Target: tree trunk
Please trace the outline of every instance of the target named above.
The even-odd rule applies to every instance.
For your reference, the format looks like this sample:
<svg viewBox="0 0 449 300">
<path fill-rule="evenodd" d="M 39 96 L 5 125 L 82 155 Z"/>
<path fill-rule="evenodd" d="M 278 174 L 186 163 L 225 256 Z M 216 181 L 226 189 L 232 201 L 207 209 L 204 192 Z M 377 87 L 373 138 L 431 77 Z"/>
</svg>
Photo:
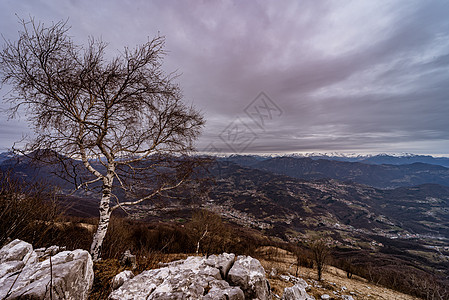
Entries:
<svg viewBox="0 0 449 300">
<path fill-rule="evenodd" d="M 199 239 L 197 243 L 196 254 L 197 256 L 199 253 L 200 243 L 203 238 L 207 235 L 208 231 L 208 227 L 206 224 L 206 229 L 205 231 Z"/>
<path fill-rule="evenodd" d="M 103 191 L 99 209 L 100 216 L 97 230 L 94 235 L 92 243 L 90 252 L 92 256 L 93 261 L 97 261 L 100 260 L 101 254 L 101 250 L 104 239 L 106 235 L 110 219 L 111 213 L 110 204 L 110 200 L 112 192 L 112 180 L 111 180 L 103 185 Z"/>
</svg>

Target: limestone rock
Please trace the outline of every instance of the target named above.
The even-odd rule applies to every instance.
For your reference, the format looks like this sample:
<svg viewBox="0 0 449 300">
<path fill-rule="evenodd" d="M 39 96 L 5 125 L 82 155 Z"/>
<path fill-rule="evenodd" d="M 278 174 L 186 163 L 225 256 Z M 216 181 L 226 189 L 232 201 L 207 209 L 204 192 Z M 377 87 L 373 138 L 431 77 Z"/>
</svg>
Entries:
<svg viewBox="0 0 449 300">
<path fill-rule="evenodd" d="M 41 248 L 34 249 L 34 250 L 36 253 L 39 259 L 42 258 L 43 258 L 45 252 L 47 248 L 43 247 Z"/>
<path fill-rule="evenodd" d="M 44 260 L 48 258 L 57 254 L 58 253 L 66 250 L 66 247 L 62 247 L 54 245 L 47 248 L 39 248 L 34 250 L 40 260 Z"/>
<path fill-rule="evenodd" d="M 243 291 L 238 287 L 230 287 L 223 289 L 217 288 L 213 288 L 207 293 L 208 294 L 201 299 L 205 300 L 219 300 L 217 299 L 224 300 L 244 300 L 245 298 Z"/>
<path fill-rule="evenodd" d="M 304 279 L 300 278 L 296 278 L 295 283 L 295 285 L 305 290 L 307 290 L 310 286 Z"/>
<path fill-rule="evenodd" d="M 109 299 L 113 300 L 124 299 L 202 299 L 206 300 L 219 299 L 241 300 L 248 299 L 271 299 L 268 282 L 265 278 L 265 272 L 259 261 L 247 256 L 239 256 L 234 263 L 235 255 L 226 253 L 219 255 L 212 255 L 207 258 L 199 257 L 190 257 L 186 259 L 164 264 L 162 268 L 145 271 L 131 279 L 124 282 L 122 286 L 112 292 Z M 232 276 L 235 280 L 230 282 Z"/>
<path fill-rule="evenodd" d="M 223 280 L 226 280 L 228 275 L 229 271 L 234 263 L 235 258 L 235 254 L 233 254 L 223 253 L 223 254 L 216 256 L 218 255 L 213 255 L 209 256 L 207 260 L 205 261 L 206 265 L 208 265 L 217 268 L 220 272 L 221 276 Z"/>
<path fill-rule="evenodd" d="M 260 300 L 271 299 L 271 293 L 269 284 L 265 276 L 265 271 L 259 261 L 249 256 L 238 256 L 228 274 L 228 280 L 231 285 L 235 285 L 240 287 L 243 291 L 246 299 L 258 299 Z"/>
<path fill-rule="evenodd" d="M 45 250 L 44 255 L 45 256 L 47 257 L 57 255 L 55 254 L 59 253 L 63 251 L 66 251 L 66 247 L 61 247 L 54 245 L 52 246 L 51 246 Z"/>
<path fill-rule="evenodd" d="M 170 263 L 165 267 L 158 269 L 146 271 L 127 281 L 110 295 L 110 299 L 201 299 L 208 291 L 213 290 L 213 286 L 222 290 L 229 289 L 229 293 L 231 292 L 229 284 L 225 281 L 221 280 L 221 275 L 218 269 L 205 264 L 205 259 L 201 257 L 190 257 L 183 261 L 178 261 Z"/>
<path fill-rule="evenodd" d="M 19 240 L 15 240 L 0 250 L 0 270 L 3 270 L 0 275 L 0 300 L 9 295 L 7 299 L 50 299 L 50 290 L 53 290 L 52 299 L 87 299 L 89 290 L 93 282 L 93 266 L 91 257 L 88 252 L 83 250 L 65 251 L 59 253 L 52 257 L 47 259 L 41 262 L 37 262 L 37 255 L 33 250 L 31 245 Z"/>
<path fill-rule="evenodd" d="M 306 292 L 306 287 L 307 289 L 308 285 L 305 281 L 301 279 L 302 281 L 299 282 L 293 286 L 288 288 L 285 288 L 284 291 L 282 299 L 285 300 L 311 300 L 315 298 L 311 296 Z"/>
<path fill-rule="evenodd" d="M 134 273 L 133 275 L 132 271 L 126 270 L 121 272 L 115 276 L 114 277 L 112 281 L 112 289 L 114 290 L 118 288 L 123 285 L 124 282 L 134 277 Z"/>
<path fill-rule="evenodd" d="M 37 262 L 37 256 L 33 249 L 32 245 L 26 242 L 22 241 L 17 238 L 0 249 L 0 264 L 3 264 L 4 262 L 19 261 L 23 262 L 25 264 L 31 264 Z"/>
</svg>

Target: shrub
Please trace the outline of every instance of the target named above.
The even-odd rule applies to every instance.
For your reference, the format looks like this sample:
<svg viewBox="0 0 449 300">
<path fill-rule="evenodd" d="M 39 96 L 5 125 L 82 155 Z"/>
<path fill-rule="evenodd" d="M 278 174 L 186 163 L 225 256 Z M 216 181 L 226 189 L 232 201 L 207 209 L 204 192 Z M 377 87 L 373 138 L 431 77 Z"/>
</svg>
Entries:
<svg viewBox="0 0 449 300">
<path fill-rule="evenodd" d="M 14 239 L 18 238 L 26 241 L 34 245 L 41 245 L 47 242 L 51 243 L 54 235 L 51 231 L 55 223 L 61 215 L 61 211 L 56 203 L 56 198 L 55 194 L 49 193 L 42 184 L 27 184 L 18 179 L 12 177 L 9 172 L 0 172 L 0 245 L 7 243 L 10 239 Z M 45 241 L 48 237 L 52 237 L 50 241 Z"/>
</svg>

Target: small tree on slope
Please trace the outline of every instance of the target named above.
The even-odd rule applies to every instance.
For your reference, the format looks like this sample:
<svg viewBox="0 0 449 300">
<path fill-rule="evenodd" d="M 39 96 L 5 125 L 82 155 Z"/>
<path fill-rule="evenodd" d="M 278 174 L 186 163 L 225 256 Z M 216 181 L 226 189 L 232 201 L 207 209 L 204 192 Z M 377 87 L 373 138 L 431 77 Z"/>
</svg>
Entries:
<svg viewBox="0 0 449 300">
<path fill-rule="evenodd" d="M 173 81 L 174 75 L 165 75 L 161 68 L 164 52 L 164 37 L 157 37 L 131 50 L 127 48 L 116 57 L 108 60 L 105 54 L 106 44 L 91 38 L 86 47 L 75 45 L 69 36 L 66 22 L 59 22 L 47 27 L 32 20 L 22 21 L 23 29 L 17 42 L 5 41 L 5 45 L 0 54 L 0 75 L 3 83 L 12 86 L 8 100 L 12 104 L 11 113 L 13 117 L 21 106 L 25 107 L 28 119 L 35 129 L 35 138 L 22 149 L 23 153 L 39 152 L 58 153 L 61 162 L 70 162 L 72 158 L 82 162 L 70 169 L 65 164 L 64 169 L 70 173 L 78 189 L 91 187 L 98 188 L 100 195 L 98 228 L 94 235 L 91 251 L 94 261 L 100 258 L 102 244 L 106 234 L 111 214 L 115 209 L 137 204 L 180 186 L 188 177 L 194 165 L 187 157 L 193 150 L 193 142 L 199 135 L 204 122 L 200 113 L 182 103 L 180 89 Z M 89 172 L 76 176 L 80 165 Z M 120 203 L 118 199 L 127 199 Z"/>
<path fill-rule="evenodd" d="M 315 240 L 311 245 L 312 255 L 313 253 L 313 258 L 317 272 L 318 277 L 318 281 L 321 281 L 323 272 L 324 272 L 330 253 L 330 249 L 323 240 Z"/>
</svg>

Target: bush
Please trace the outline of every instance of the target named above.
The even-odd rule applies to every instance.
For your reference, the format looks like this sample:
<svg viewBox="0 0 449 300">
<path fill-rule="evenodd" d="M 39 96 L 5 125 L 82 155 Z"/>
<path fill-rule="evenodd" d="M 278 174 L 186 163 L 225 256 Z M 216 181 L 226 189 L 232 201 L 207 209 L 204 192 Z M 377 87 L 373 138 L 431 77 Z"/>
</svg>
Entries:
<svg viewBox="0 0 449 300">
<path fill-rule="evenodd" d="M 199 210 L 193 214 L 192 219 L 186 226 L 191 241 L 194 245 L 196 254 L 200 252 L 205 254 L 222 252 L 225 250 L 226 246 L 230 239 L 230 233 L 228 229 L 222 221 L 220 216 L 206 210 Z"/>
<path fill-rule="evenodd" d="M 42 245 L 49 236 L 54 238 L 54 231 L 52 234 L 51 230 L 62 213 L 56 203 L 55 195 L 50 193 L 39 184 L 26 184 L 19 180 L 14 178 L 8 172 L 0 172 L 0 245 L 3 245 L 12 239 L 18 238 L 26 241 L 34 245 Z"/>
<path fill-rule="evenodd" d="M 206 211 L 195 212 L 191 220 L 184 225 L 168 223 L 146 223 L 115 216 L 111 217 L 110 226 L 103 245 L 102 254 L 103 258 L 113 258 L 118 259 L 124 251 L 129 250 L 135 255 L 148 257 L 157 253 L 173 253 L 192 254 L 196 252 L 198 245 L 198 241 L 207 229 L 207 233 L 200 241 L 199 252 L 205 255 L 214 254 L 219 254 L 225 252 L 231 252 L 240 255 L 253 255 L 258 247 L 267 243 L 267 240 L 254 234 L 249 230 L 233 226 L 221 220 L 219 216 Z"/>
</svg>

